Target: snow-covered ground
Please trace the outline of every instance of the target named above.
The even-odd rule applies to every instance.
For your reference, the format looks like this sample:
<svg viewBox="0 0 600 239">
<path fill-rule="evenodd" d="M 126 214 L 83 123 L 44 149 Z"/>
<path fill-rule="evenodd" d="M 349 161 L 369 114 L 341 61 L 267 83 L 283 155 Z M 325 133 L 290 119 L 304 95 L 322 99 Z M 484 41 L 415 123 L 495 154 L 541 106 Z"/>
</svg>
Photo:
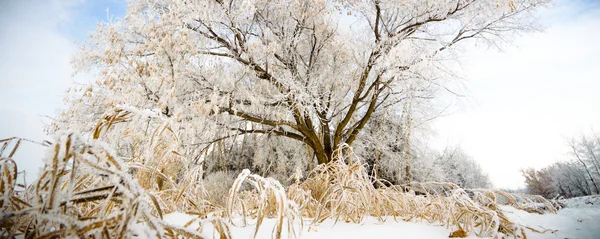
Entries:
<svg viewBox="0 0 600 239">
<path fill-rule="evenodd" d="M 600 208 L 565 208 L 561 210 L 556 214 L 543 214 L 543 215 L 521 211 L 509 206 L 506 206 L 501 208 L 506 211 L 507 217 L 513 221 L 543 231 L 548 230 L 545 234 L 540 234 L 532 232 L 528 233 L 528 238 L 546 238 L 591 239 L 600 239 Z"/>
<path fill-rule="evenodd" d="M 568 206 L 554 214 L 541 214 L 528 213 L 506 205 L 502 207 L 506 214 L 511 220 L 524 226 L 528 226 L 546 232 L 542 234 L 528 231 L 527 238 L 532 239 L 558 238 L 563 239 L 600 239 L 600 196 L 593 196 L 571 199 L 562 201 Z M 385 222 L 381 223 L 374 218 L 369 218 L 361 224 L 356 224 L 341 222 L 336 223 L 332 220 L 327 220 L 315 227 L 309 227 L 310 221 L 305 221 L 305 226 L 301 238 L 307 239 L 326 238 L 343 238 L 347 239 L 362 238 L 448 238 L 453 229 L 438 225 L 425 222 L 405 222 L 401 220 L 396 221 L 392 218 L 388 218 Z M 243 227 L 230 226 L 231 233 L 234 239 L 239 238 L 251 238 L 254 231 L 254 225 Z M 194 216 L 178 213 L 173 213 L 165 216 L 165 220 L 171 224 L 181 226 L 192 220 Z M 275 223 L 275 219 L 265 219 L 256 238 L 271 238 L 271 231 Z M 212 236 L 212 228 L 208 226 L 202 234 Z M 194 223 L 188 228 L 194 230 Z M 479 238 L 472 235 L 466 238 Z"/>
<path fill-rule="evenodd" d="M 592 196 L 587 196 L 568 199 L 562 200 L 558 200 L 561 202 L 565 204 L 567 208 L 600 208 L 600 196 L 598 195 L 594 195 Z"/>
</svg>

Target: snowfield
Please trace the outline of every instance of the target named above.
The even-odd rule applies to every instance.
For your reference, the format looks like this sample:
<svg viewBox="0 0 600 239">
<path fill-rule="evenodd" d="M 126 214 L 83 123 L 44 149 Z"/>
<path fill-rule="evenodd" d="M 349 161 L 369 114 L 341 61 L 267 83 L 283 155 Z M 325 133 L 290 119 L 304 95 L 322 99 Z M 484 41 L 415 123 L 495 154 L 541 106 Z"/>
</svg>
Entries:
<svg viewBox="0 0 600 239">
<path fill-rule="evenodd" d="M 546 231 L 546 233 L 542 234 L 532 232 L 527 234 L 528 238 L 544 238 L 593 239 L 600 239 L 600 209 L 598 206 L 594 207 L 580 208 L 566 208 L 559 210 L 557 214 L 533 214 L 514 209 L 513 207 L 506 206 L 502 208 L 507 212 L 507 216 L 512 220 L 541 231 Z"/>
<path fill-rule="evenodd" d="M 521 225 L 530 227 L 546 233 L 538 233 L 528 230 L 527 238 L 532 239 L 558 238 L 563 239 L 600 239 L 600 196 L 589 196 L 560 201 L 567 206 L 554 214 L 540 214 L 530 213 L 507 206 L 501 206 L 508 217 Z M 310 226 L 311 220 L 305 220 L 301 238 L 307 239 L 328 238 L 343 238 L 347 239 L 372 238 L 421 238 L 425 239 L 434 238 L 447 238 L 454 230 L 438 224 L 431 224 L 427 222 L 412 221 L 407 222 L 389 217 L 382 223 L 375 218 L 370 217 L 361 224 L 357 224 L 342 222 L 335 223 L 334 220 L 329 219 L 317 226 Z M 170 224 L 182 227 L 197 217 L 178 212 L 165 215 L 164 219 Z M 254 224 L 244 227 L 230 226 L 231 233 L 234 239 L 239 238 L 251 238 L 254 231 Z M 265 219 L 256 238 L 271 238 L 271 231 L 275 224 L 276 219 Z M 207 238 L 218 238 L 218 234 L 214 235 L 212 226 L 206 226 L 203 233 Z M 198 228 L 198 223 L 191 223 L 187 228 L 192 230 Z M 474 234 L 465 238 L 478 238 Z M 287 237 L 285 228 L 283 238 Z"/>
</svg>

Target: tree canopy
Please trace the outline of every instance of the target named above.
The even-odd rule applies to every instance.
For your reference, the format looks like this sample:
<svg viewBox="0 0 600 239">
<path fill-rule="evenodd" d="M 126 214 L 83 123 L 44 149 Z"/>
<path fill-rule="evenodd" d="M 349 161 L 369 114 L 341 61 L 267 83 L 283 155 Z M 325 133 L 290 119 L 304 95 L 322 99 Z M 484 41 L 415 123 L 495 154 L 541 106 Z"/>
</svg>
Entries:
<svg viewBox="0 0 600 239">
<path fill-rule="evenodd" d="M 535 29 L 533 11 L 549 2 L 545 0 L 455 0 L 433 1 L 411 0 L 319 1 L 218 0 L 208 1 L 180 0 L 131 0 L 125 17 L 100 24 L 73 61 L 77 70 L 97 72 L 97 80 L 87 85 L 77 86 L 67 100 L 68 106 L 51 130 L 69 128 L 87 132 L 96 137 L 101 137 L 96 122 L 103 119 L 110 121 L 110 134 L 123 138 L 119 149 L 127 150 L 152 135 L 147 130 L 165 124 L 178 143 L 167 146 L 179 156 L 198 160 L 213 152 L 238 150 L 237 158 L 252 150 L 252 155 L 273 155 L 271 144 L 279 158 L 305 158 L 296 164 L 326 163 L 332 160 L 339 146 L 360 144 L 363 148 L 374 147 L 386 154 L 393 154 L 410 159 L 410 131 L 420 119 L 415 109 L 427 105 L 441 91 L 452 74 L 445 63 L 455 58 L 459 44 L 468 40 L 479 40 L 493 45 L 509 41 L 515 34 Z M 243 147 L 250 144 L 258 145 L 251 150 Z"/>
</svg>

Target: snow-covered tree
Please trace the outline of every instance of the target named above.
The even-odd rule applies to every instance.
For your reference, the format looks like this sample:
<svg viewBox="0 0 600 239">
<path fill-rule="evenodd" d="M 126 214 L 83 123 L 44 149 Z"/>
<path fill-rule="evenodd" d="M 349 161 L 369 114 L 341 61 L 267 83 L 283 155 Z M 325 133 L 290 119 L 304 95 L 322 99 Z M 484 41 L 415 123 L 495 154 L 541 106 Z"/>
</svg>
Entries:
<svg viewBox="0 0 600 239">
<path fill-rule="evenodd" d="M 521 172 L 525 180 L 525 182 L 527 189 L 530 194 L 540 195 L 546 198 L 552 198 L 555 196 L 552 185 L 552 180 L 553 180 L 552 176 L 547 168 L 541 169 L 542 170 L 537 170 L 533 168 L 521 169 Z"/>
<path fill-rule="evenodd" d="M 573 162 L 558 162 L 549 166 L 547 170 L 551 176 L 550 182 L 553 188 L 553 196 L 560 195 L 568 198 L 577 196 L 581 196 L 590 195 L 592 192 L 590 186 L 591 186 L 587 178 L 585 170 L 579 163 Z M 545 183 L 549 183 L 548 181 Z"/>
<path fill-rule="evenodd" d="M 565 197 L 585 196 L 599 193 L 600 183 L 600 138 L 597 133 L 593 132 L 590 134 L 582 134 L 580 137 L 571 139 L 567 142 L 570 147 L 570 160 L 563 162 L 557 162 L 544 168 L 538 170 L 532 169 L 527 169 L 522 171 L 525 181 L 527 187 L 531 193 L 538 194 L 547 197 L 554 197 L 558 195 Z"/>
<path fill-rule="evenodd" d="M 587 177 L 589 180 L 595 194 L 600 194 L 600 138 L 595 133 L 593 138 L 585 135 L 583 135 L 578 139 L 574 139 L 568 142 L 572 150 L 571 152 L 572 156 L 577 163 L 581 164 L 582 168 L 585 172 Z"/>
<path fill-rule="evenodd" d="M 52 130 L 68 128 L 88 132 L 95 137 L 121 138 L 117 147 L 133 158 L 142 157 L 130 148 L 140 147 L 140 141 L 152 139 L 148 147 L 159 147 L 180 157 L 199 160 L 219 157 L 231 161 L 221 167 L 232 167 L 237 164 L 231 160 L 264 160 L 257 164 L 267 170 L 271 167 L 292 168 L 311 167 L 314 158 L 318 164 L 330 162 L 339 145 L 353 145 L 360 140 L 362 145 L 377 144 L 383 155 L 400 151 L 407 168 L 406 172 L 411 173 L 410 129 L 423 119 L 416 109 L 445 89 L 446 80 L 453 78 L 445 63 L 455 58 L 460 43 L 473 39 L 496 45 L 510 40 L 514 34 L 535 29 L 532 12 L 549 0 L 447 0 L 437 1 L 389 0 L 333 1 L 311 0 L 275 1 L 261 0 L 131 0 L 124 18 L 100 24 L 74 60 L 76 70 L 97 72 L 97 81 L 76 87 L 68 98 L 68 108 L 64 110 Z M 377 115 L 398 132 L 379 132 L 374 125 L 368 126 Z M 99 121 L 109 122 L 104 130 L 95 130 Z M 170 139 L 169 144 L 156 139 Z"/>
<path fill-rule="evenodd" d="M 452 148 L 447 148 L 436 160 L 434 168 L 440 168 L 442 177 L 443 178 L 434 180 L 439 181 L 452 182 L 463 188 L 488 188 L 492 186 L 492 184 L 487 173 L 482 168 L 480 164 L 467 154 L 459 146 Z"/>
<path fill-rule="evenodd" d="M 561 162 L 557 162 L 544 168 L 538 170 L 531 168 L 525 169 L 521 171 L 524 177 L 528 193 L 540 195 L 549 198 L 553 198 L 557 196 L 568 197 L 587 196 L 595 193 L 595 189 L 584 167 L 579 162 L 572 160 L 573 161 Z"/>
</svg>

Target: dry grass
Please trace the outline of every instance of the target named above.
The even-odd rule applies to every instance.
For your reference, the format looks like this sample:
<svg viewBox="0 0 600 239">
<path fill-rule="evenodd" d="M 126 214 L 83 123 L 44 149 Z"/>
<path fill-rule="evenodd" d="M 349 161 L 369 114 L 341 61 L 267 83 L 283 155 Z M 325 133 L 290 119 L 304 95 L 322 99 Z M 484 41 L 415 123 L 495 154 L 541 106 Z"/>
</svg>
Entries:
<svg viewBox="0 0 600 239">
<path fill-rule="evenodd" d="M 133 237 L 150 238 L 180 237 L 191 238 L 203 238 L 201 234 L 170 226 L 161 220 L 162 210 L 155 196 L 142 188 L 128 171 L 128 166 L 103 144 L 95 141 L 86 143 L 74 134 L 64 134 L 57 138 L 56 142 L 49 147 L 47 154 L 47 162 L 39 179 L 23 194 L 13 200 L 2 200 L 7 203 L 10 211 L 3 213 L 1 227 L 2 238 L 21 234 L 26 238 L 60 238 L 67 237 L 90 238 L 129 238 Z M 3 181 L 14 184 L 16 168 L 12 160 L 3 158 L 0 167 L 9 174 L 3 174 Z"/>
<path fill-rule="evenodd" d="M 255 174 L 251 174 L 249 170 L 245 169 L 238 176 L 230 190 L 227 200 L 227 216 L 232 224 L 236 218 L 241 218 L 245 227 L 247 224 L 247 217 L 251 217 L 256 218 L 256 224 L 253 236 L 255 239 L 265 217 L 276 217 L 276 223 L 273 229 L 272 238 L 282 238 L 282 234 L 284 227 L 284 222 L 286 225 L 288 238 L 299 238 L 303 223 L 302 218 L 294 201 L 288 199 L 284 188 L 279 181 L 269 178 L 264 178 Z M 247 194 L 243 197 L 239 197 L 239 191 L 245 182 L 253 186 L 255 190 Z"/>
<path fill-rule="evenodd" d="M 464 190 L 450 183 L 416 183 L 409 185 L 387 187 L 369 176 L 362 162 L 354 156 L 350 147 L 344 147 L 336 153 L 338 159 L 328 164 L 319 166 L 311 172 L 306 180 L 285 188 L 276 180 L 253 174 L 246 170 L 239 174 L 226 195 L 208 195 L 201 182 L 202 168 L 192 164 L 177 152 L 178 139 L 167 123 L 159 124 L 148 137 L 135 144 L 132 158 L 122 159 L 108 146 L 99 140 L 111 141 L 101 134 L 110 130 L 114 123 L 129 120 L 135 116 L 120 109 L 103 118 L 94 131 L 92 140 L 87 141 L 74 134 L 63 134 L 57 137 L 54 143 L 47 143 L 46 164 L 39 179 L 29 187 L 17 183 L 17 169 L 13 157 L 22 140 L 17 138 L 0 140 L 0 190 L 2 194 L 0 201 L 0 237 L 7 238 L 22 234 L 25 238 L 56 238 L 69 236 L 83 238 L 205 238 L 215 235 L 203 235 L 202 228 L 212 226 L 220 238 L 230 238 L 229 225 L 248 225 L 254 222 L 256 236 L 265 218 L 276 218 L 276 223 L 271 234 L 273 238 L 298 238 L 303 228 L 303 218 L 311 218 L 314 225 L 327 219 L 361 224 L 369 216 L 383 221 L 387 219 L 424 221 L 441 224 L 455 229 L 455 235 L 495 236 L 501 234 L 524 239 L 527 231 L 541 232 L 508 220 L 498 205 L 509 205 L 534 213 L 557 212 L 552 203 L 538 196 L 514 194 L 493 190 Z M 183 227 L 170 226 L 161 217 L 173 211 L 179 211 L 198 216 Z M 225 205 L 217 200 L 220 196 L 227 197 Z M 191 224 L 200 225 L 195 230 L 188 229 Z M 375 188 L 373 183 L 383 185 Z"/>
<path fill-rule="evenodd" d="M 288 196 L 297 202 L 303 215 L 314 218 L 313 223 L 317 224 L 328 218 L 347 222 L 360 223 L 368 216 L 375 217 L 382 221 L 390 217 L 403 220 L 416 220 L 434 222 L 454 227 L 459 231 L 483 237 L 488 236 L 494 236 L 501 233 L 518 238 L 525 238 L 526 228 L 536 232 L 540 231 L 509 221 L 498 206 L 506 204 L 532 212 L 557 212 L 550 202 L 538 196 L 524 195 L 519 195 L 519 201 L 512 195 L 501 191 L 489 190 L 482 190 L 466 191 L 453 184 L 447 183 L 419 183 L 402 187 L 396 186 L 375 188 L 364 166 L 359 160 L 354 157 L 350 148 L 343 148 L 338 154 L 338 160 L 327 165 L 320 166 L 313 171 L 307 180 L 299 184 L 290 186 L 288 190 Z M 518 203 L 524 200 L 530 202 L 526 204 Z"/>
</svg>

